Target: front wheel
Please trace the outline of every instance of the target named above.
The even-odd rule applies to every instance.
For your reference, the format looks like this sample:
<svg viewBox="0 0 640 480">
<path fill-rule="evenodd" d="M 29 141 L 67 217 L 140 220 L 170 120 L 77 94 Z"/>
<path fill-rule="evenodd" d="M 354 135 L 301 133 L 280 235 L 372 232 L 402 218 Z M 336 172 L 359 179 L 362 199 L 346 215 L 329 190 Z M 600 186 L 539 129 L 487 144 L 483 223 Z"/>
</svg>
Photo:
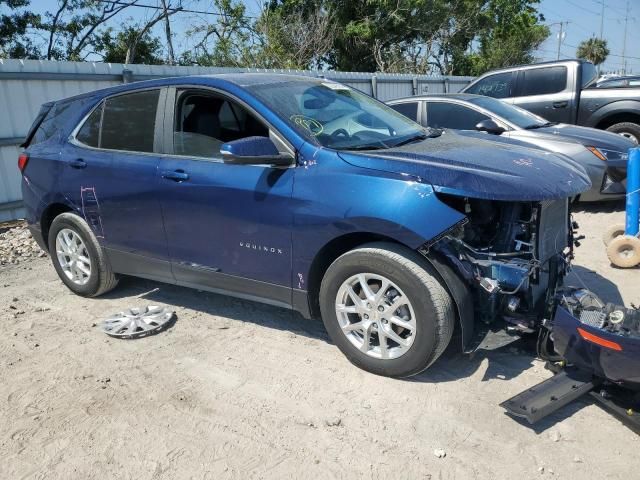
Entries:
<svg viewBox="0 0 640 480">
<path fill-rule="evenodd" d="M 50 256 L 60 278 L 70 290 L 79 295 L 89 297 L 98 296 L 111 290 L 117 285 L 118 279 L 111 269 L 109 262 L 96 237 L 84 219 L 73 213 L 62 213 L 54 219 L 49 230 L 48 241 Z"/>
<path fill-rule="evenodd" d="M 404 247 L 388 243 L 372 243 L 346 253 L 333 262 L 327 271 L 322 281 L 320 293 L 320 304 L 323 321 L 332 340 L 352 363 L 372 373 L 392 377 L 406 377 L 414 375 L 429 367 L 443 353 L 451 338 L 455 321 L 455 315 L 452 299 L 428 263 L 418 254 Z"/>
</svg>

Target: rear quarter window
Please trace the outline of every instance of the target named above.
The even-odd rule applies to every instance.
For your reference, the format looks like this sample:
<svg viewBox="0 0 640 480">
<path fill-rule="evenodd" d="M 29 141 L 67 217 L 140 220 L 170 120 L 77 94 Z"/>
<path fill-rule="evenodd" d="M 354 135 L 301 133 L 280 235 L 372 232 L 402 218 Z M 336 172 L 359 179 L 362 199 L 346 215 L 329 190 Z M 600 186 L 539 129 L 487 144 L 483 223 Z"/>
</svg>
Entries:
<svg viewBox="0 0 640 480">
<path fill-rule="evenodd" d="M 29 142 L 29 146 L 44 142 L 52 138 L 59 133 L 63 134 L 68 130 L 69 126 L 88 99 L 58 102 L 52 106 L 35 131 Z"/>
</svg>

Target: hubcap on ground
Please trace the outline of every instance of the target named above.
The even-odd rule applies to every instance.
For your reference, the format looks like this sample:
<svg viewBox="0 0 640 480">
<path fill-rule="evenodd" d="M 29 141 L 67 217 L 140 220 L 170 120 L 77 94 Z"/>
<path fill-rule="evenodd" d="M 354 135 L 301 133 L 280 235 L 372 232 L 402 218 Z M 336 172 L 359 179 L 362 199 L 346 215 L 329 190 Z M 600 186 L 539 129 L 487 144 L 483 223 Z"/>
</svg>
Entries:
<svg viewBox="0 0 640 480">
<path fill-rule="evenodd" d="M 416 332 L 416 324 L 414 310 L 408 298 L 397 285 L 383 276 L 371 273 L 362 273 L 351 277 L 342 284 L 338 291 L 335 304 L 338 321 L 343 333 L 354 346 L 369 356 L 381 359 L 393 359 L 404 355 L 412 347 Z"/>
<path fill-rule="evenodd" d="M 91 275 L 91 262 L 88 251 L 85 244 L 79 235 L 74 231 L 70 229 L 61 229 L 56 236 L 56 252 L 58 261 L 63 271 L 67 278 L 77 285 L 84 285 L 88 282 Z"/>
</svg>

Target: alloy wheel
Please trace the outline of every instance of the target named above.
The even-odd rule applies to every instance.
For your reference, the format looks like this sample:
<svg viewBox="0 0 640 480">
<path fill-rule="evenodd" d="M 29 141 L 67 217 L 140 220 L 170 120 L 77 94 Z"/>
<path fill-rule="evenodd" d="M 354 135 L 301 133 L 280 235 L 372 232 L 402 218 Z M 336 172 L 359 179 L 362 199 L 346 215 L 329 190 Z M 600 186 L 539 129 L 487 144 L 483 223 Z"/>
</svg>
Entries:
<svg viewBox="0 0 640 480">
<path fill-rule="evenodd" d="M 371 273 L 362 273 L 353 276 L 344 281 L 337 293 L 335 305 L 336 313 L 341 330 L 350 342 L 362 352 L 369 356 L 380 359 L 392 359 L 400 357 L 408 352 L 412 345 L 416 334 L 416 320 L 413 307 L 409 299 L 397 285 L 386 277 Z"/>
<path fill-rule="evenodd" d="M 83 240 L 75 231 L 66 228 L 59 231 L 56 237 L 56 253 L 59 264 L 67 278 L 75 284 L 81 286 L 86 284 L 89 280 L 91 276 L 91 260 L 86 246 Z"/>
</svg>

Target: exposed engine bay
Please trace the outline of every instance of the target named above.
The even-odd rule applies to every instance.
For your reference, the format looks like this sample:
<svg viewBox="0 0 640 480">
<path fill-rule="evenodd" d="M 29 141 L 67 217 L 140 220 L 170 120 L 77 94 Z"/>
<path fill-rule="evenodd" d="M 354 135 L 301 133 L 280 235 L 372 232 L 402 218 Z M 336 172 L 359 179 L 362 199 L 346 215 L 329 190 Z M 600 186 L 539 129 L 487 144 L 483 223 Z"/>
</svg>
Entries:
<svg viewBox="0 0 640 480">
<path fill-rule="evenodd" d="M 505 320 L 511 329 L 522 332 L 533 332 L 537 330 L 543 317 L 548 316 L 552 309 L 556 291 L 567 271 L 572 255 L 574 225 L 570 224 L 568 199 L 542 202 L 509 202 L 471 199 L 446 195 L 441 197 L 448 205 L 465 214 L 466 219 L 425 247 L 425 251 L 434 251 L 445 257 L 448 263 L 453 266 L 471 289 L 474 300 L 475 318 L 487 324 L 499 319 Z"/>
</svg>

